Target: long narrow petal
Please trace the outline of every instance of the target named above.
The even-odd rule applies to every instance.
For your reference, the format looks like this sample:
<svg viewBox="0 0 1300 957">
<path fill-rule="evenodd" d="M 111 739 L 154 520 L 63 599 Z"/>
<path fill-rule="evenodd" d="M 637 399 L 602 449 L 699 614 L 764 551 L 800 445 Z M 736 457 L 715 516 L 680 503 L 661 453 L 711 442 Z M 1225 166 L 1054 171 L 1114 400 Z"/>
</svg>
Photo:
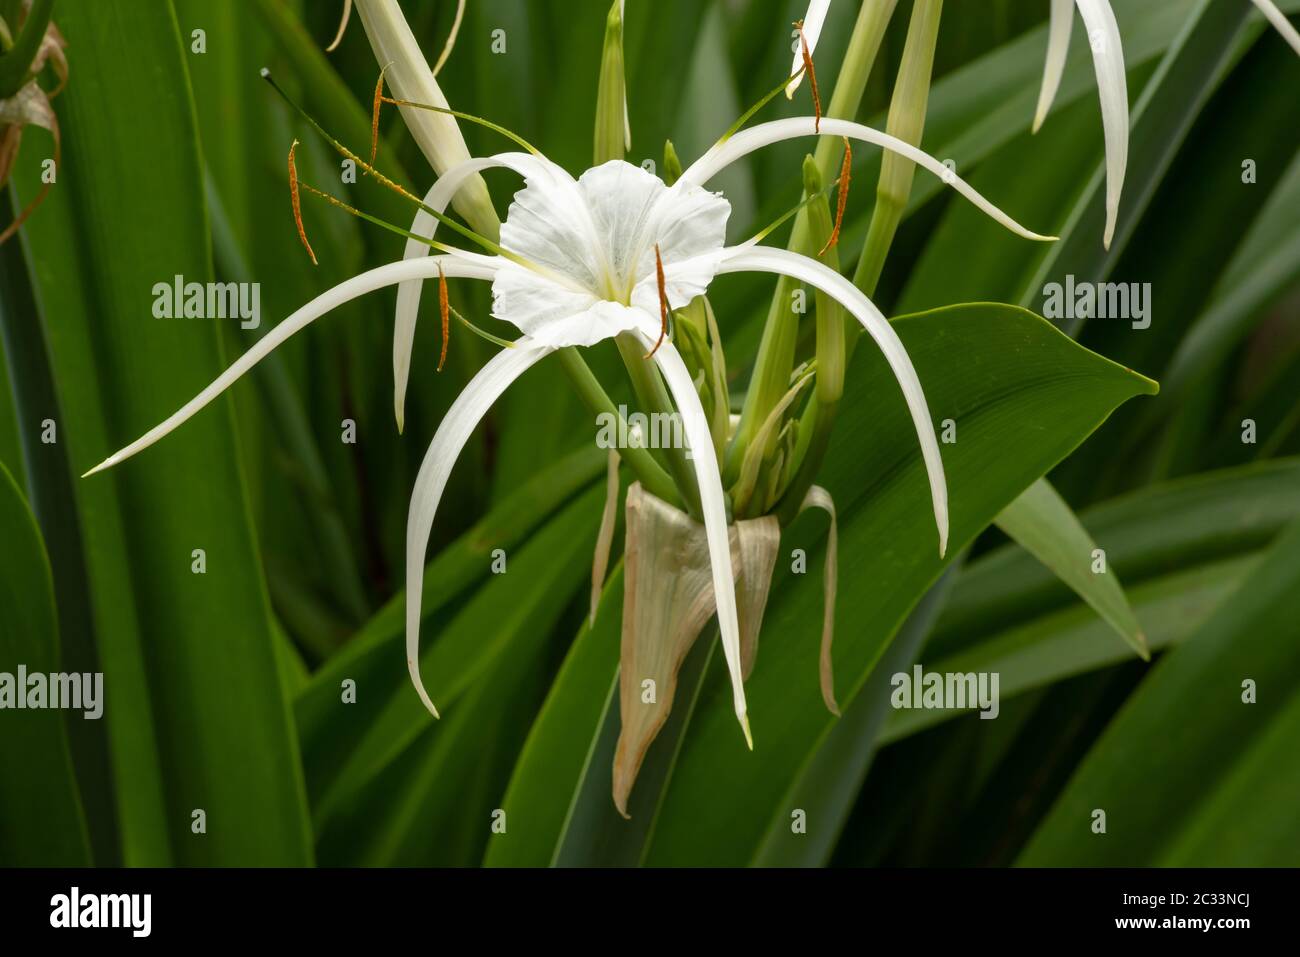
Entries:
<svg viewBox="0 0 1300 957">
<path fill-rule="evenodd" d="M 786 250 L 753 246 L 732 248 L 727 251 L 718 270 L 719 274 L 753 271 L 783 275 L 805 282 L 831 296 L 854 315 L 880 348 L 900 384 L 916 429 L 928 475 L 941 555 L 946 552 L 949 525 L 946 484 L 937 437 L 920 382 L 904 347 L 890 324 L 869 299 L 848 280 L 835 271 L 808 257 Z"/>
<path fill-rule="evenodd" d="M 1113 237 L 1127 164 L 1129 132 L 1129 108 L 1124 60 L 1118 25 L 1108 0 L 1075 0 L 1087 30 L 1097 80 L 1105 141 L 1107 194 L 1106 201 L 1106 222 L 1103 243 L 1108 250 Z"/>
<path fill-rule="evenodd" d="M 664 341 L 654 355 L 679 411 L 695 468 L 711 562 L 711 569 L 722 645 L 733 687 L 733 706 L 748 743 L 752 747 L 743 683 L 739 627 L 724 494 L 707 418 L 688 370 L 671 341 Z M 654 345 L 657 329 L 639 331 L 640 338 L 648 348 Z"/>
<path fill-rule="evenodd" d="M 1300 34 L 1287 18 L 1272 0 L 1251 0 L 1255 5 L 1284 38 L 1295 51 L 1300 55 Z"/>
<path fill-rule="evenodd" d="M 440 266 L 448 277 L 492 280 L 499 267 L 497 259 L 471 254 L 437 256 L 429 260 L 390 263 L 357 275 L 333 287 L 300 308 L 278 324 L 197 395 L 167 419 L 87 472 L 86 476 L 113 466 L 141 451 L 181 425 L 223 392 L 262 359 L 291 336 L 318 318 L 361 295 L 416 277 L 427 278 L 438 275 Z"/>
<path fill-rule="evenodd" d="M 803 21 L 803 35 L 808 47 L 809 56 L 813 55 L 830 6 L 830 0 L 811 0 Z M 800 71 L 804 64 L 802 48 L 796 39 L 790 74 L 795 77 L 786 85 L 785 92 L 787 99 L 791 99 L 804 78 Z"/>
<path fill-rule="evenodd" d="M 1051 0 L 1048 42 L 1044 72 L 1032 130 L 1037 133 L 1051 107 L 1059 87 L 1066 61 L 1074 14 L 1074 0 Z"/>
<path fill-rule="evenodd" d="M 440 424 L 430 444 L 416 479 L 409 507 L 406 544 L 406 645 L 408 669 L 415 689 L 427 709 L 437 718 L 438 713 L 425 688 L 419 671 L 419 633 L 424 567 L 428 542 L 439 502 L 454 465 L 475 427 L 501 394 L 520 376 L 551 350 L 526 339 L 519 339 L 513 348 L 500 351 L 483 366 L 452 405 Z"/>
<path fill-rule="evenodd" d="M 423 277 L 400 283 L 398 289 L 393 342 L 394 410 L 399 433 L 404 427 L 404 400 L 409 374 L 423 281 Z M 498 167 L 510 168 L 526 178 L 553 173 L 549 164 L 526 153 L 503 153 L 492 156 L 467 160 L 445 171 L 426 194 L 424 205 L 442 214 L 465 181 L 486 169 Z M 410 233 L 430 239 L 434 237 L 439 223 L 435 217 L 422 208 L 414 218 Z M 431 246 L 414 239 L 408 239 L 402 258 L 409 260 L 425 257 L 431 253 Z"/>
<path fill-rule="evenodd" d="M 752 152 L 767 145 L 801 137 L 817 135 L 843 137 L 873 144 L 900 154 L 938 176 L 997 222 L 1024 238 L 1041 241 L 1053 241 L 1058 237 L 1041 235 L 1027 229 L 1003 212 L 941 162 L 918 148 L 895 137 L 859 123 L 825 117 L 821 118 L 819 131 L 814 117 L 796 117 L 764 123 L 741 131 L 711 148 L 684 172 L 673 188 L 687 188 L 692 185 L 702 185 L 728 166 Z"/>
</svg>

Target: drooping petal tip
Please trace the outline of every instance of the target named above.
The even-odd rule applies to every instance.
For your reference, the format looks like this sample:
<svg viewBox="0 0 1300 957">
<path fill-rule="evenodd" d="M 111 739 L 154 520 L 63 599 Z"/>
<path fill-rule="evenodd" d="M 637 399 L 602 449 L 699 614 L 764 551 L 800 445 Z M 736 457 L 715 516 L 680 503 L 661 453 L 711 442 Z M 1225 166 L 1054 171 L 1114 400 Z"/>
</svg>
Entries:
<svg viewBox="0 0 1300 957">
<path fill-rule="evenodd" d="M 440 715 L 436 707 L 431 700 L 424 686 L 414 659 L 408 659 L 408 670 L 418 695 L 424 705 L 434 718 L 440 720 Z"/>
<path fill-rule="evenodd" d="M 1073 0 L 1052 0 L 1050 11 L 1048 45 L 1043 77 L 1031 132 L 1037 134 L 1051 108 L 1062 77 L 1067 55 L 1073 19 Z"/>
<path fill-rule="evenodd" d="M 753 739 L 747 714 L 740 714 L 739 719 L 746 742 L 747 746 L 750 751 L 754 751 Z"/>
</svg>

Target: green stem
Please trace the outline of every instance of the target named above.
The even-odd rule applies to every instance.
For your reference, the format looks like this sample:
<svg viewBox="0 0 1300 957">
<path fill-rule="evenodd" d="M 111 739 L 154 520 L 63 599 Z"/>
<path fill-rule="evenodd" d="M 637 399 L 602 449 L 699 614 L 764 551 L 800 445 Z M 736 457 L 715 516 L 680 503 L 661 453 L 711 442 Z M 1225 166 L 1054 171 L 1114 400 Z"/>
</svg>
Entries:
<svg viewBox="0 0 1300 957">
<path fill-rule="evenodd" d="M 916 0 L 887 120 L 887 132 L 913 145 L 919 145 L 925 122 L 937 35 L 942 9 L 942 0 Z M 854 275 L 854 282 L 868 297 L 874 294 L 888 253 L 910 196 L 916 164 L 896 153 L 887 152 L 883 155 L 875 205 L 865 244 Z"/>
<path fill-rule="evenodd" d="M 824 458 L 843 389 L 846 363 L 847 342 L 844 310 L 833 298 L 819 291 L 816 300 L 816 390 L 801 418 L 795 456 L 798 465 L 790 484 L 777 506 L 778 519 L 784 526 L 797 515 L 806 492 L 815 480 Z M 814 241 L 820 240 L 824 245 L 833 228 L 828 201 L 819 194 L 818 199 L 808 207 L 810 233 Z M 816 196 L 822 182 L 814 161 L 805 165 L 805 190 Z M 839 271 L 838 251 L 831 246 L 821 258 L 828 267 Z"/>
<path fill-rule="evenodd" d="M 609 415 L 621 420 L 619 411 L 576 349 L 569 347 L 558 351 L 561 362 L 583 401 L 594 415 Z M 621 457 L 626 461 L 645 489 L 670 504 L 681 507 L 682 501 L 673 480 L 646 449 L 629 447 L 618 450 Z M 625 423 L 619 434 L 628 434 Z"/>
<path fill-rule="evenodd" d="M 617 347 L 629 373 L 638 402 L 652 422 L 655 415 L 673 416 L 675 410 L 667 390 L 652 360 L 645 358 L 642 343 L 629 333 L 622 333 L 615 339 Z M 694 470 L 682 448 L 670 447 L 664 450 L 672 477 L 680 494 L 675 497 L 685 503 L 686 509 L 693 517 L 700 519 L 702 514 L 697 483 Z"/>
<path fill-rule="evenodd" d="M 887 132 L 914 145 L 919 145 L 924 126 L 937 36 L 943 0 L 915 0 L 887 122 Z M 883 154 L 877 197 L 865 244 L 852 281 L 867 297 L 873 296 L 888 253 L 910 197 L 915 164 L 890 151 Z M 823 464 L 842 390 L 843 364 L 840 369 L 840 389 L 831 389 L 831 377 L 822 366 L 823 330 L 818 327 L 819 386 L 824 385 L 810 403 L 801 422 L 801 439 L 807 434 L 806 447 L 797 472 L 776 510 L 782 525 L 793 520 Z M 837 335 L 829 330 L 832 345 L 839 344 L 839 361 L 846 365 L 861 330 L 854 328 L 846 331 L 841 323 Z"/>
<path fill-rule="evenodd" d="M 780 279 L 777 284 L 767 317 L 752 377 L 728 459 L 728 478 L 734 481 L 748 444 L 789 386 L 798 334 L 798 317 L 791 309 L 791 297 L 796 285 L 792 280 Z M 879 0 L 862 4 L 826 114 L 830 117 L 852 119 L 856 116 L 874 61 L 898 0 Z M 817 144 L 814 159 L 823 182 L 833 179 L 838 140 L 826 136 Z M 787 248 L 815 255 L 820 246 L 811 247 L 808 209 L 803 209 L 796 218 Z"/>
</svg>

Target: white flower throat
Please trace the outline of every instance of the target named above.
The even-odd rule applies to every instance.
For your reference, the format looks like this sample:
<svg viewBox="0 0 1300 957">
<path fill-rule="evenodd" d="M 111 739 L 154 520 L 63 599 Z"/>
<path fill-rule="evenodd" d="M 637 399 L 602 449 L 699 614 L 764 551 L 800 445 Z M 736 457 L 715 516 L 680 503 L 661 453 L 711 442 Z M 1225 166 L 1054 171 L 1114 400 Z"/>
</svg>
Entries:
<svg viewBox="0 0 1300 957">
<path fill-rule="evenodd" d="M 493 283 L 494 315 L 513 324 L 535 339 L 589 345 L 632 328 L 658 325 L 659 299 L 654 250 L 657 244 L 665 266 L 665 292 L 670 308 L 681 308 L 707 290 L 722 256 L 730 204 L 720 195 L 691 184 L 671 187 L 642 168 L 617 159 L 587 170 L 576 180 L 561 168 L 540 157 L 526 157 L 532 169 L 524 188 L 516 193 L 501 229 L 501 246 L 541 270 L 515 264 L 501 269 Z"/>
</svg>

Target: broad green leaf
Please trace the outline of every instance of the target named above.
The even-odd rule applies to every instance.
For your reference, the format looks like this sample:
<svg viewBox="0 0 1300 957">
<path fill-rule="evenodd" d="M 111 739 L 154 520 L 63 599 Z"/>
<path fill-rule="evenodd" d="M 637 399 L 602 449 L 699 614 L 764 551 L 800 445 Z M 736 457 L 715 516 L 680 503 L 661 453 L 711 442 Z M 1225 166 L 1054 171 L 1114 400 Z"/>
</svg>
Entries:
<svg viewBox="0 0 1300 957">
<path fill-rule="evenodd" d="M 583 779 L 601 775 L 593 757 L 617 683 L 622 599 L 622 564 L 609 576 L 594 623 L 585 622 L 572 645 L 518 757 L 502 806 L 511 820 L 527 822 L 524 826 L 496 837 L 489 846 L 484 862 L 487 866 L 547 866 L 553 863 Z M 612 767 L 608 778 L 612 793 Z"/>
<path fill-rule="evenodd" d="M 369 776 L 390 757 L 405 749 L 424 726 L 425 712 L 411 691 L 404 663 L 405 591 L 400 591 L 334 656 L 313 676 L 294 702 L 310 799 L 315 805 L 347 776 Z M 502 549 L 511 555 L 517 545 L 555 521 L 555 512 L 599 476 L 607 457 L 602 450 L 592 447 L 575 452 L 541 472 L 488 513 L 473 528 L 441 552 L 425 569 L 422 605 L 426 627 L 447 614 L 447 607 L 490 574 L 493 550 Z M 468 672 L 477 671 L 491 655 L 492 643 L 479 634 L 461 649 Z M 339 703 L 343 681 L 354 681 L 359 691 L 356 703 L 345 707 Z M 446 668 L 444 664 L 429 663 L 428 668 Z"/>
<path fill-rule="evenodd" d="M 0 860 L 7 866 L 82 866 L 90 864 L 89 840 L 64 722 L 92 720 L 90 708 L 15 710 L 19 699 L 27 701 L 26 681 L 18 685 L 19 667 L 25 668 L 25 676 L 48 676 L 65 671 L 59 653 L 56 609 L 50 567 L 37 523 L 7 468 L 0 463 L 0 528 L 5 529 L 5 540 L 0 552 L 0 609 L 0 680 L 10 685 L 3 715 L 4 734 L 0 736 L 0 763 L 6 770 L 0 778 Z M 97 705 L 103 705 L 102 687 Z"/>
<path fill-rule="evenodd" d="M 574 792 L 574 799 L 556 843 L 552 864 L 563 867 L 602 866 L 633 866 L 641 864 L 662 808 L 665 795 L 717 646 L 717 632 L 701 635 L 681 665 L 672 710 L 645 755 L 627 804 L 628 820 L 619 815 L 611 793 L 612 775 L 620 729 L 617 677 L 610 687 L 601 721 Z"/>
<path fill-rule="evenodd" d="M 369 766 L 340 778 L 337 787 L 315 808 L 323 859 L 333 861 L 363 860 L 370 863 L 446 862 L 452 845 L 478 857 L 513 758 L 535 713 L 528 681 L 546 678 L 545 660 L 555 624 L 588 577 L 604 488 L 593 487 L 569 503 L 557 516 L 508 557 L 506 573 L 492 576 L 455 617 L 442 628 L 422 660 L 423 675 L 445 718 L 435 723 L 407 686 L 395 703 L 412 702 L 417 715 L 408 721 L 412 729 Z M 510 723 L 519 737 L 505 749 L 493 788 L 475 789 L 476 775 L 487 773 L 485 748 L 505 747 L 500 715 L 515 708 L 518 720 Z M 405 676 L 400 656 L 393 656 L 393 670 Z M 521 830 L 528 828 L 526 818 L 513 822 Z M 436 834 L 430 831 L 430 820 L 437 822 Z"/>
<path fill-rule="evenodd" d="M 1294 782 L 1294 762 L 1280 744 L 1295 730 L 1300 682 L 1300 643 L 1295 640 L 1300 610 L 1300 524 L 1293 524 L 1260 560 L 1254 572 L 1201 629 L 1155 667 L 1077 769 L 1066 790 L 1019 859 L 1020 864 L 1233 866 L 1245 862 L 1293 863 L 1300 854 L 1300 823 L 1287 779 Z M 1105 834 L 1093 833 L 1094 809 L 1105 810 Z"/>
<path fill-rule="evenodd" d="M 1131 653 L 1114 641 L 1109 627 L 1086 608 L 1076 606 L 1042 616 L 946 655 L 927 654 L 923 662 L 925 671 L 946 674 L 985 673 L 998 675 L 998 699 L 1002 703 L 1030 690 L 1131 659 Z M 1257 561 L 1258 555 L 1247 555 L 1198 566 L 1131 585 L 1128 589 L 1134 612 L 1144 628 L 1150 650 L 1157 651 L 1187 639 L 1241 583 Z M 912 709 L 893 712 L 881 737 L 884 744 L 968 712 L 972 709 Z"/>
<path fill-rule="evenodd" d="M 29 503 L 39 523 L 52 570 L 54 588 L 60 599 L 58 622 L 62 661 L 68 671 L 91 672 L 101 671 L 88 599 L 89 585 L 82 555 L 84 543 L 74 500 L 74 478 L 64 443 L 42 441 L 52 435 L 56 438 L 63 418 L 49 360 L 46 334 L 40 322 L 23 248 L 17 237 L 0 247 L 0 320 L 21 454 L 8 463 L 16 474 L 21 470 Z M 80 786 L 87 793 L 113 793 L 105 722 L 74 723 L 68 730 Z M 102 864 L 121 863 L 119 824 L 111 802 L 91 802 L 84 805 L 94 860 Z M 42 134 L 33 131 L 31 140 Z"/>
<path fill-rule="evenodd" d="M 1072 448 L 1122 400 L 1153 388 L 1152 384 L 1073 345 L 1042 320 L 1014 307 L 972 304 L 901 320 L 895 325 L 917 368 L 936 421 L 951 416 L 958 424 L 958 442 L 944 447 L 953 518 L 952 551 L 957 551 L 1020 491 Z M 735 719 L 725 722 L 718 668 L 711 669 L 650 845 L 647 863 L 734 862 L 759 843 L 785 789 L 831 722 L 821 703 L 816 660 L 823 597 L 819 575 L 791 576 L 778 561 L 778 575 L 765 621 L 758 663 L 747 688 L 756 744 L 752 755 L 735 736 Z M 842 414 L 824 476 L 841 516 L 840 584 L 835 664 L 840 701 L 847 706 L 906 613 L 943 569 L 913 427 L 879 353 L 864 347 L 855 354 Z M 614 657 L 601 661 L 595 651 L 580 657 L 581 637 L 534 733 L 534 744 L 546 736 L 565 754 L 563 768 L 580 771 L 601 721 L 602 703 L 564 700 L 609 685 Z M 558 828 L 573 797 L 572 779 L 548 772 L 546 760 L 525 751 L 509 796 Z M 541 837 L 515 857 L 494 851 L 488 863 L 546 862 L 551 852 Z M 790 544 L 808 549 L 810 570 L 818 563 L 807 520 L 792 525 Z M 869 628 L 847 628 L 849 622 L 872 622 Z M 583 670 L 587 680 L 565 681 Z"/>
<path fill-rule="evenodd" d="M 951 565 L 913 610 L 870 675 L 868 681 L 839 721 L 830 726 L 819 746 L 810 755 L 791 785 L 750 863 L 760 866 L 824 866 L 828 861 L 877 752 L 881 730 L 889 715 L 888 698 L 892 675 L 911 668 L 949 594 L 959 566 Z M 797 808 L 818 825 L 811 831 L 794 833 L 790 808 Z"/>
<path fill-rule="evenodd" d="M 1152 487 L 1088 509 L 1084 517 L 1107 547 L 1108 557 L 1120 561 L 1128 571 L 1130 598 L 1154 648 L 1165 648 L 1186 639 L 1236 588 L 1277 533 L 1300 515 L 1300 463 L 1290 460 L 1227 470 Z M 942 672 L 999 672 L 1002 701 L 1125 660 L 1121 648 L 1106 641 L 1106 629 L 1022 549 L 1008 544 L 967 567 L 926 651 L 926 670 Z M 930 710 L 893 713 L 882 737 L 891 742 L 962 713 L 958 711 Z"/>
<path fill-rule="evenodd" d="M 278 675 L 275 648 L 228 404 L 222 402 L 155 449 L 108 474 L 75 482 L 76 509 L 84 537 L 95 639 L 105 679 L 106 719 L 123 858 L 127 864 L 302 864 L 312 858 L 296 741 Z M 224 365 L 214 322 L 156 320 L 151 313 L 156 284 L 179 276 L 204 283 L 212 274 L 194 119 L 177 21 L 172 9 L 108 0 L 60 8 L 58 23 L 89 82 L 71 83 L 59 100 L 66 149 L 57 187 L 23 230 L 63 415 L 60 436 L 75 470 L 84 470 L 153 425 L 208 383 Z M 35 194 L 37 169 L 17 176 L 21 195 Z M 194 810 L 206 812 L 208 834 L 191 831 Z M 206 573 L 193 572 L 197 549 L 203 549 Z"/>
<path fill-rule="evenodd" d="M 1257 552 L 1271 542 L 1281 528 L 1300 514 L 1300 461 L 1293 459 L 1224 470 L 1164 483 L 1107 501 L 1086 510 L 1082 515 L 1095 538 L 1106 545 L 1108 556 L 1121 563 L 1130 586 L 1173 572 Z M 989 552 L 964 570 L 927 649 L 929 653 L 950 654 L 1033 618 L 1074 605 L 1078 599 L 1031 556 L 1013 544 Z"/>
<path fill-rule="evenodd" d="M 12 472 L 16 483 L 22 492 L 25 484 L 25 476 L 22 469 L 23 460 L 21 434 L 18 422 L 18 411 L 14 398 L 14 392 L 10 382 L 7 362 L 0 361 L 0 463 L 6 464 Z M 0 332 L 5 325 L 0 319 Z M 0 346 L 4 342 L 0 338 Z"/>
<path fill-rule="evenodd" d="M 998 515 L 996 522 L 998 527 L 1055 573 L 1078 594 L 1143 658 L 1149 658 L 1149 651 L 1140 625 L 1127 601 L 1111 562 L 1102 550 L 1100 560 L 1096 554 L 1097 546 L 1079 519 L 1046 479 L 1040 479 Z"/>
<path fill-rule="evenodd" d="M 1154 384 L 1076 346 L 1040 318 L 1007 305 L 971 304 L 900 319 L 894 324 L 915 366 L 936 423 L 950 417 L 956 424 L 956 442 L 943 447 L 951 511 L 950 555 L 957 553 L 1019 493 L 1079 443 L 1123 400 L 1154 389 Z M 756 750 L 751 755 L 728 738 L 720 684 L 700 702 L 648 858 L 649 863 L 727 863 L 758 842 L 796 772 L 833 720 L 820 703 L 816 665 L 822 586 L 816 575 L 790 576 L 780 564 L 764 625 L 765 641 L 746 691 Z M 865 347 L 856 351 L 830 454 L 819 482 L 832 491 L 840 516 L 840 577 L 834 662 L 838 699 L 845 705 L 858 693 L 901 621 L 947 564 L 937 553 L 934 522 L 914 431 L 879 352 Z M 810 569 L 815 551 L 798 521 L 790 529 L 790 544 L 808 548 Z M 743 816 L 733 813 L 739 805 L 752 809 Z"/>
<path fill-rule="evenodd" d="M 1280 175 L 1266 171 L 1278 181 L 1264 206 L 1219 279 L 1209 304 L 1182 337 L 1162 379 L 1162 388 L 1170 391 L 1154 402 L 1142 420 L 1147 427 L 1178 408 L 1190 388 L 1196 384 L 1242 340 L 1261 311 L 1300 279 L 1300 237 L 1295 229 L 1295 210 L 1300 207 L 1300 153 Z"/>
</svg>

